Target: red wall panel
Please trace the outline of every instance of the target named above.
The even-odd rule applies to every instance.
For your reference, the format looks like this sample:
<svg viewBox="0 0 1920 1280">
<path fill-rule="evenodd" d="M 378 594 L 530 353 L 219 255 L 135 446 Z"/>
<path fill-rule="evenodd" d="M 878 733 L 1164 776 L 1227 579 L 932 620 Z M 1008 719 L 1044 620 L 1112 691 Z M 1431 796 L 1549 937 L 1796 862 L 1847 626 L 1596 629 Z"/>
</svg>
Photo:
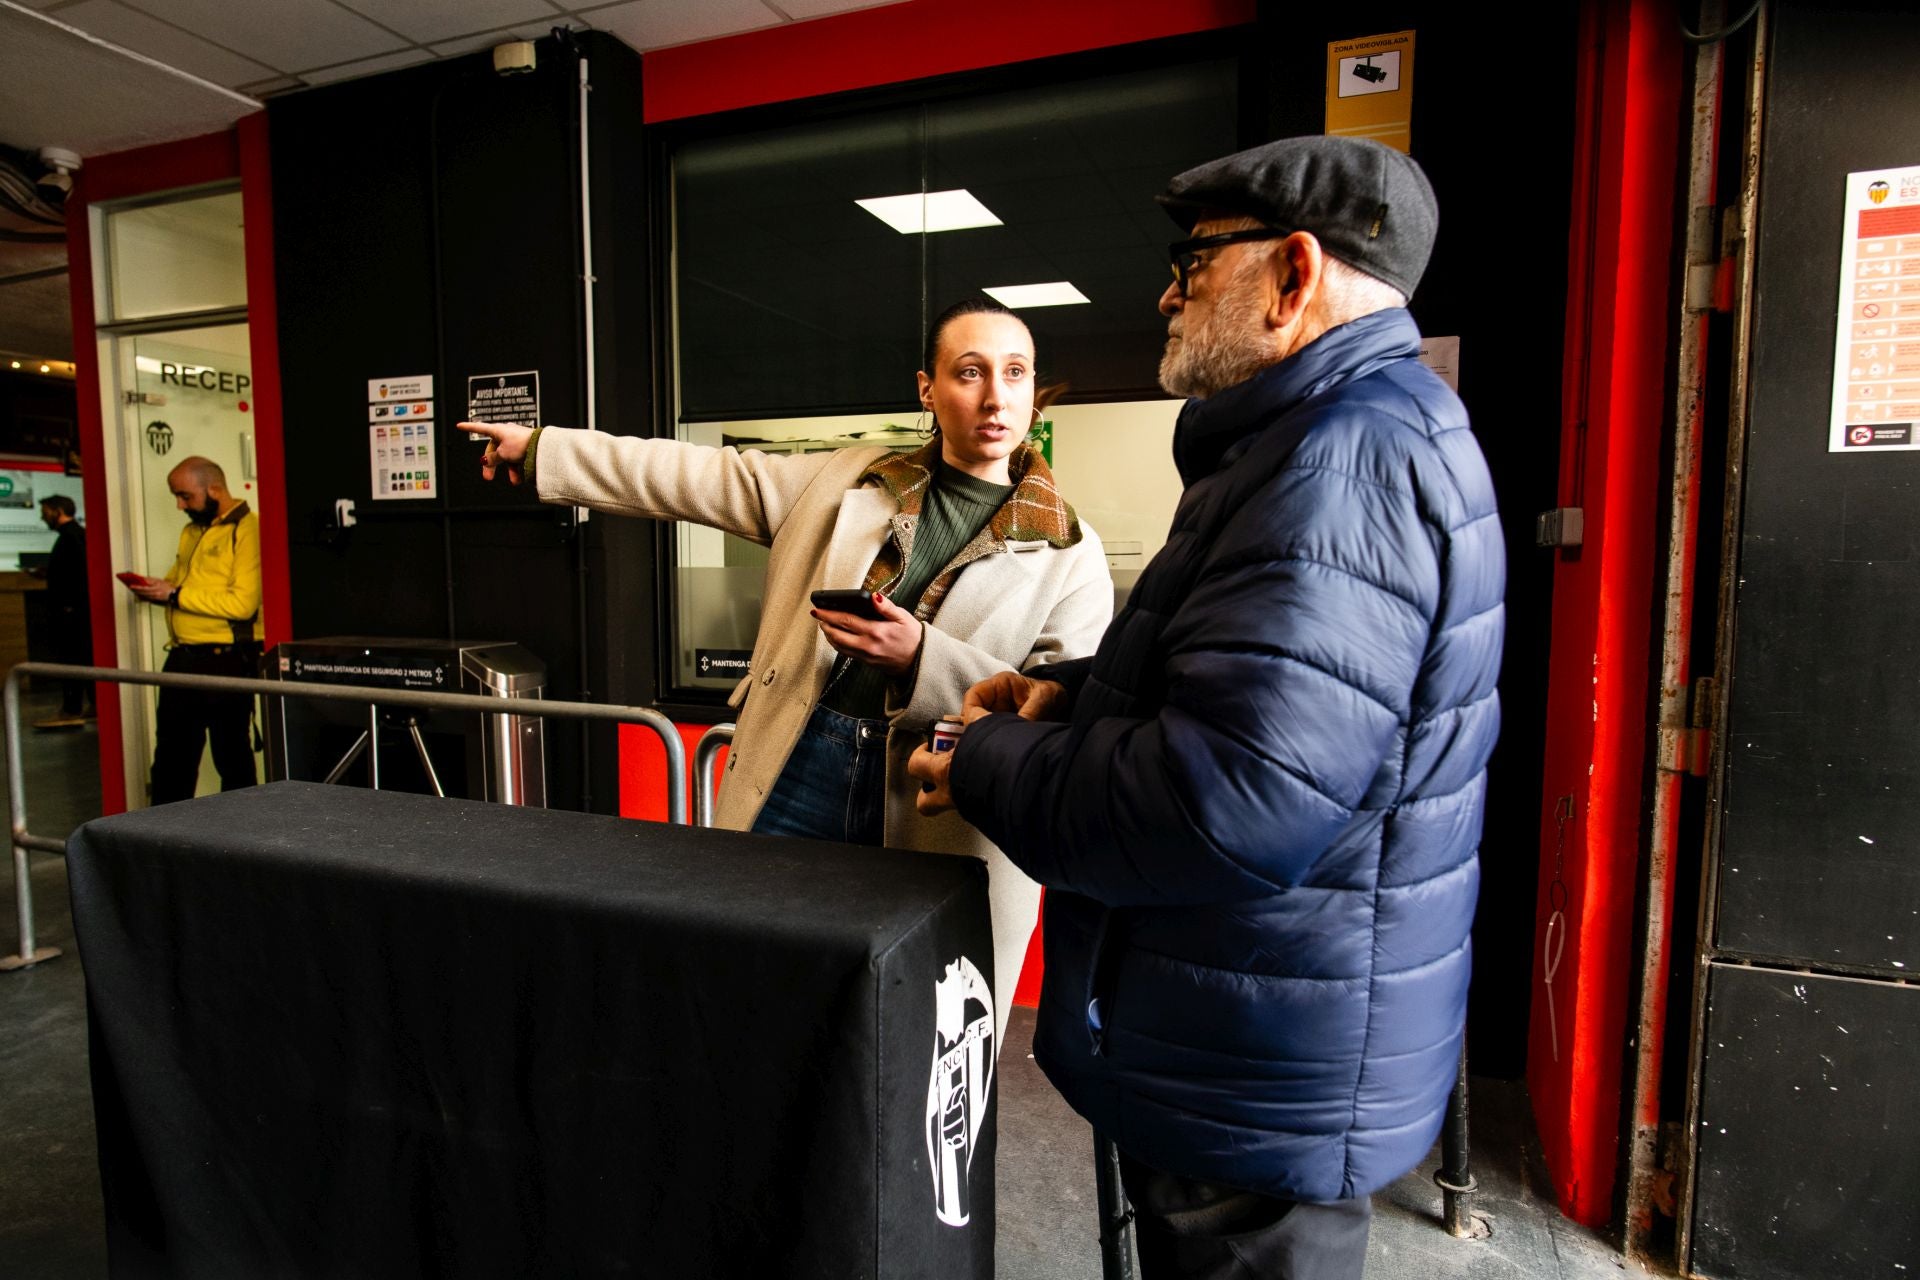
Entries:
<svg viewBox="0 0 1920 1280">
<path fill-rule="evenodd" d="M 269 646 L 292 637 L 290 569 L 277 314 L 269 139 L 266 112 L 244 117 L 236 126 L 244 223 L 247 230 L 244 244 L 253 389 L 251 411 L 254 421 L 257 482 L 261 498 L 260 523 L 265 644 Z"/>
<path fill-rule="evenodd" d="M 1670 13 L 1649 0 L 1597 0 L 1584 13 L 1563 412 L 1561 503 L 1586 509 L 1585 546 L 1556 565 L 1528 1081 L 1546 1159 L 1562 1211 L 1589 1226 L 1607 1222 L 1613 1206 L 1641 836 L 1660 469 L 1680 98 L 1681 51 Z M 1564 908 L 1564 921 L 1548 928 L 1554 909 Z"/>
<path fill-rule="evenodd" d="M 909 1 L 662 50 L 645 55 L 643 82 L 645 120 L 650 123 L 920 79 L 1253 22 L 1255 0 L 1052 0 L 1042 5 L 1013 0 L 976 0 L 963 6 L 948 0 Z"/>
<path fill-rule="evenodd" d="M 622 725 L 619 730 L 619 813 L 624 817 L 666 822 L 668 789 L 665 748 L 656 734 L 640 725 Z M 1042 946 L 1040 929 L 1036 928 L 1015 994 L 1015 1004 L 1027 1007 L 1037 1006 L 1042 969 Z M 690 770 L 697 742 L 709 726 L 702 724 L 677 724 Z M 687 809 L 690 821 L 695 810 L 691 777 L 688 782 Z M 716 778 L 724 771 L 727 755 L 723 748 L 716 764 Z"/>
</svg>

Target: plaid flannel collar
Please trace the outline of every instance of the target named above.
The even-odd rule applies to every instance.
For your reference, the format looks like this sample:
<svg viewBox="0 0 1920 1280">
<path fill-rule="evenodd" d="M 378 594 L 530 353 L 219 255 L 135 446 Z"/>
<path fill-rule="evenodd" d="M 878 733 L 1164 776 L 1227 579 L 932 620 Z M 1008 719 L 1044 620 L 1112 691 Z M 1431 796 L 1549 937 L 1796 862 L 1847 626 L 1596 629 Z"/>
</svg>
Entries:
<svg viewBox="0 0 1920 1280">
<path fill-rule="evenodd" d="M 1072 547 L 1083 538 L 1075 510 L 1060 495 L 1051 472 L 1038 448 L 1024 442 L 1010 457 L 1010 475 L 1015 487 L 987 527 L 1001 541 L 1045 541 L 1058 548 Z M 873 463 L 860 475 L 861 482 L 877 482 L 897 501 L 902 515 L 919 515 L 940 459 L 938 438 L 911 454 L 891 453 Z"/>
</svg>

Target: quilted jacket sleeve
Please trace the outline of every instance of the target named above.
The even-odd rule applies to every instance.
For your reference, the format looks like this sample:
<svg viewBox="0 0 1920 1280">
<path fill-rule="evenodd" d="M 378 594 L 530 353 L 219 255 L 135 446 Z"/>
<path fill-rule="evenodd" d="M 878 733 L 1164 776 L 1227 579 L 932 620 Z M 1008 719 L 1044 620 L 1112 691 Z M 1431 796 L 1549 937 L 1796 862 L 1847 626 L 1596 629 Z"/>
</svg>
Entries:
<svg viewBox="0 0 1920 1280">
<path fill-rule="evenodd" d="M 1403 750 L 1410 703 L 1438 608 L 1445 532 L 1425 517 L 1410 484 L 1394 484 L 1376 467 L 1346 469 L 1295 461 L 1254 494 L 1198 559 L 1198 574 L 1152 646 L 1164 695 L 1152 718 L 1077 716 L 1072 726 L 1032 724 L 1002 714 L 972 725 L 954 761 L 952 786 L 961 812 L 1037 881 L 1114 905 L 1225 902 L 1261 896 L 1301 883 L 1363 802 L 1376 775 Z"/>
</svg>

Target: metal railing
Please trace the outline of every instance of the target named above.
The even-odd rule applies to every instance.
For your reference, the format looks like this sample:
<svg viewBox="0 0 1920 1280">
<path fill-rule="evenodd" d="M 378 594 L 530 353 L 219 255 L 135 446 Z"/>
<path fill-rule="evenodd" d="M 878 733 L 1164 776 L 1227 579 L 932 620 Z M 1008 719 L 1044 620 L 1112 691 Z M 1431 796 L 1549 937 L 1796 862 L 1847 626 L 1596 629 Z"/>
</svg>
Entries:
<svg viewBox="0 0 1920 1280">
<path fill-rule="evenodd" d="M 715 767 L 720 749 L 730 747 L 736 727 L 732 722 L 712 725 L 696 743 L 694 758 L 695 797 L 694 801 L 695 823 L 702 827 L 712 827 L 714 816 Z"/>
<path fill-rule="evenodd" d="M 293 681 L 195 675 L 46 663 L 17 663 L 6 676 L 3 695 L 7 778 L 19 937 L 19 954 L 0 959 L 0 971 L 24 968 L 61 954 L 58 948 L 36 948 L 28 851 L 64 854 L 66 841 L 32 834 L 29 830 L 21 749 L 20 682 L 24 675 L 74 680 L 357 703 L 370 705 L 643 725 L 655 731 L 667 753 L 669 822 L 684 824 L 688 820 L 683 782 L 686 775 L 686 751 L 677 729 L 665 715 L 653 709 L 537 699 L 509 699 L 494 695 L 461 694 Z"/>
</svg>

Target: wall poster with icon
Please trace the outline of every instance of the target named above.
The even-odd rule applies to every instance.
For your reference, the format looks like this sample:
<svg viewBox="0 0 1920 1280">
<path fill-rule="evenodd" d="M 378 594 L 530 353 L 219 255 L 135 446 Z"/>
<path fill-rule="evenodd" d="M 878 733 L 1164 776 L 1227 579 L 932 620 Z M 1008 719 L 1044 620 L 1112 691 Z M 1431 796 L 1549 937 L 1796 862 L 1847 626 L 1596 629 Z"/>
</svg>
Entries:
<svg viewBox="0 0 1920 1280">
<path fill-rule="evenodd" d="M 1325 131 L 1326 135 L 1370 139 L 1404 152 L 1410 151 L 1415 31 L 1410 29 L 1328 43 L 1325 94 Z"/>
<path fill-rule="evenodd" d="M 1846 181 L 1829 452 L 1865 453 L 1916 449 L 1915 431 L 1920 422 L 1920 163 L 1912 166 L 1848 174 Z"/>
<path fill-rule="evenodd" d="M 433 379 L 429 375 L 368 380 L 371 497 L 376 500 L 426 499 L 438 496 L 435 461 Z"/>
</svg>

